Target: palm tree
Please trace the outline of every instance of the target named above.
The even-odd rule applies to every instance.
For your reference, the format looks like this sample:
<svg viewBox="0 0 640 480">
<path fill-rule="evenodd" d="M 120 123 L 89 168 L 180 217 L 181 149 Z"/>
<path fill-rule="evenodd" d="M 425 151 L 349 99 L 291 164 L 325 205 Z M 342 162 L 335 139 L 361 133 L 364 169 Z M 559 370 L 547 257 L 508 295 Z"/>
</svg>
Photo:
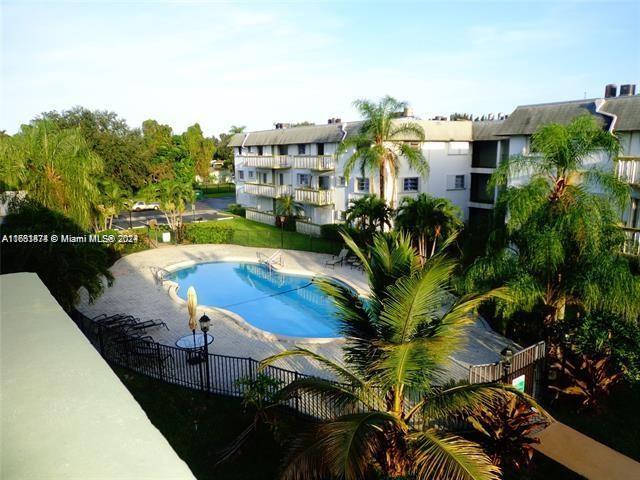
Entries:
<svg viewBox="0 0 640 480">
<path fill-rule="evenodd" d="M 27 190 L 29 198 L 38 202 L 44 207 L 62 213 L 84 228 L 91 226 L 94 208 L 99 198 L 99 192 L 93 179 L 102 172 L 102 161 L 89 147 L 79 129 L 59 129 L 45 118 L 23 126 L 20 132 L 12 137 L 2 138 L 2 159 L 0 163 L 4 179 L 11 187 Z"/>
<path fill-rule="evenodd" d="M 499 306 L 506 318 L 519 310 L 531 310 L 542 304 L 545 325 L 549 327 L 564 320 L 566 307 L 571 306 L 588 311 L 602 309 L 635 319 L 640 312 L 640 279 L 631 273 L 628 262 L 619 254 L 624 238 L 620 228 L 618 212 L 629 197 L 629 188 L 609 173 L 588 165 L 589 159 L 601 154 L 616 155 L 619 144 L 613 135 L 601 129 L 590 116 L 578 118 L 568 125 L 551 124 L 541 127 L 531 138 L 531 156 L 514 156 L 499 166 L 492 178 L 490 189 L 522 175 L 530 175 L 530 180 L 524 185 L 507 187 L 499 197 L 497 211 L 507 212 L 504 239 L 471 266 L 466 275 L 466 289 L 487 288 L 493 284 L 510 285 L 514 301 Z"/>
<path fill-rule="evenodd" d="M 354 105 L 364 119 L 363 124 L 358 134 L 347 138 L 340 145 L 337 153 L 341 154 L 350 149 L 355 150 L 345 163 L 344 170 L 347 179 L 356 166 L 360 166 L 363 177 L 366 171 L 377 171 L 379 176 L 379 196 L 392 204 L 395 194 L 395 180 L 400 164 L 400 157 L 405 158 L 409 165 L 423 175 L 428 175 L 429 166 L 420 149 L 413 148 L 406 140 L 422 142 L 426 138 L 423 128 L 416 122 L 396 120 L 407 106 L 406 102 L 399 101 L 389 96 L 385 96 L 377 103 L 366 100 L 355 100 Z M 392 191 L 389 197 L 384 187 L 387 178 L 392 185 Z"/>
<path fill-rule="evenodd" d="M 365 239 L 370 239 L 377 230 L 382 231 L 387 227 L 391 227 L 391 221 L 394 211 L 386 203 L 383 199 L 373 194 L 369 194 L 352 201 L 345 213 L 346 222 L 351 225 L 364 235 Z"/>
<path fill-rule="evenodd" d="M 179 235 L 180 237 L 183 225 L 183 215 L 186 209 L 187 202 L 195 202 L 195 194 L 192 185 L 172 180 L 166 180 L 157 184 L 153 184 L 143 192 L 143 196 L 150 201 L 159 202 L 161 210 L 165 215 L 169 228 Z"/>
<path fill-rule="evenodd" d="M 321 289 L 335 301 L 341 333 L 345 338 L 344 352 L 346 365 L 341 365 L 309 350 L 297 348 L 274 355 L 263 361 L 265 366 L 284 358 L 295 356 L 308 357 L 326 367 L 340 382 L 312 377 L 298 379 L 281 389 L 278 399 L 285 401 L 303 392 L 325 399 L 332 418 L 314 424 L 306 434 L 294 439 L 283 479 L 341 478 L 350 480 L 376 478 L 457 479 L 497 479 L 499 472 L 479 446 L 447 431 L 452 419 L 469 414 L 476 408 L 494 404 L 509 390 L 535 405 L 532 400 L 510 387 L 489 384 L 442 387 L 444 376 L 443 367 L 452 353 L 464 340 L 466 326 L 473 322 L 473 312 L 482 301 L 493 297 L 508 298 L 504 289 L 454 300 L 448 287 L 455 264 L 439 255 L 431 257 L 424 267 L 407 234 L 394 232 L 387 235 L 377 234 L 368 257 L 348 235 L 342 235 L 345 241 L 364 266 L 371 292 L 370 297 L 365 300 L 343 284 L 328 278 L 315 280 Z"/>
<path fill-rule="evenodd" d="M 395 228 L 409 232 L 413 237 L 419 253 L 424 259 L 435 254 L 438 240 L 446 240 L 457 233 L 463 226 L 460 209 L 449 200 L 444 198 L 435 198 L 423 193 L 414 198 L 404 197 L 399 206 L 395 220 Z M 430 254 L 427 253 L 429 244 L 431 244 Z"/>
<path fill-rule="evenodd" d="M 229 135 L 232 135 L 245 132 L 246 126 L 240 126 L 232 125 L 229 130 Z"/>
<path fill-rule="evenodd" d="M 126 202 L 129 196 L 128 192 L 122 189 L 117 183 L 107 180 L 100 183 L 101 197 L 101 203 L 96 206 L 104 223 L 103 225 L 103 229 L 111 229 L 113 225 L 113 219 L 119 214 L 121 210 L 127 206 Z M 96 226 L 99 224 L 96 220 Z"/>
<path fill-rule="evenodd" d="M 302 213 L 303 209 L 302 205 L 296 201 L 292 195 L 284 195 L 276 200 L 275 212 L 277 216 L 282 216 L 287 218 L 291 218 L 299 215 Z"/>
</svg>

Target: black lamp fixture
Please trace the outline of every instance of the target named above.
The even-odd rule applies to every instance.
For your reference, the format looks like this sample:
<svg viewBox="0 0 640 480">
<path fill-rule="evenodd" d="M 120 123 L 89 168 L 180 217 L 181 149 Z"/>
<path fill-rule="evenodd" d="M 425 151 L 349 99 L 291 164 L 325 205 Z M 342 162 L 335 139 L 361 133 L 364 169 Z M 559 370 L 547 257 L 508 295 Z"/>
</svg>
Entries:
<svg viewBox="0 0 640 480">
<path fill-rule="evenodd" d="M 211 321 L 209 317 L 205 314 L 203 314 L 199 320 L 200 327 L 201 331 L 205 333 L 209 331 Z"/>
</svg>

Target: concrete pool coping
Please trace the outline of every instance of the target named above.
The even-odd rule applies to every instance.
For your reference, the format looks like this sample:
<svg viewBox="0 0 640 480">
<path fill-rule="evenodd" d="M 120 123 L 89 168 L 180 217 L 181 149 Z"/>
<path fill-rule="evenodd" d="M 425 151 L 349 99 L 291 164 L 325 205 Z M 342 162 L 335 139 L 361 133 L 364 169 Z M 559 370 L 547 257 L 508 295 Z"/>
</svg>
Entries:
<svg viewBox="0 0 640 480">
<path fill-rule="evenodd" d="M 331 344 L 342 345 L 345 341 L 344 337 L 303 337 L 286 335 L 265 330 L 253 325 L 238 314 L 230 310 L 214 306 L 198 304 L 198 308 L 206 312 L 220 312 L 226 315 L 247 333 L 257 334 L 267 340 L 295 344 Z M 177 294 L 180 286 L 177 282 L 164 278 L 169 274 L 194 266 L 210 263 L 239 263 L 257 265 L 264 265 L 263 261 L 249 261 L 245 258 L 235 257 L 230 257 L 207 261 L 197 261 L 193 260 L 181 262 L 167 266 L 157 272 L 158 281 L 162 282 L 162 285 L 167 287 L 168 296 L 175 302 L 181 305 L 186 305 L 186 301 Z M 346 285 L 361 294 L 356 286 L 349 282 L 336 277 L 303 269 L 277 268 L 276 271 L 284 274 L 311 277 L 323 276 L 333 279 Z"/>
</svg>

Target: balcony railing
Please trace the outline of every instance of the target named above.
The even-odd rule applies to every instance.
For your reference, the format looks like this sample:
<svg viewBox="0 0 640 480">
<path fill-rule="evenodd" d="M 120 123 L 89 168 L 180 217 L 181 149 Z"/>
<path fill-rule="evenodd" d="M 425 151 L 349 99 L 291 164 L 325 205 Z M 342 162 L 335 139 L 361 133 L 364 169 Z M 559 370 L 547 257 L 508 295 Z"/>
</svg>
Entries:
<svg viewBox="0 0 640 480">
<path fill-rule="evenodd" d="M 334 170 L 336 166 L 335 157 L 332 155 L 321 155 L 313 156 L 302 155 L 298 156 L 293 156 L 293 164 L 296 169 L 308 169 L 318 171 L 327 171 Z"/>
<path fill-rule="evenodd" d="M 618 158 L 616 166 L 616 171 L 617 177 L 622 181 L 634 185 L 640 185 L 640 157 L 626 157 L 622 156 Z"/>
<path fill-rule="evenodd" d="M 295 201 L 308 204 L 320 206 L 324 206 L 329 205 L 333 203 L 333 195 L 331 190 L 322 190 L 307 188 L 299 188 L 295 190 Z"/>
<path fill-rule="evenodd" d="M 269 225 L 275 226 L 276 220 L 274 215 L 267 213 L 247 208 L 245 213 L 246 219 L 257 222 L 262 223 Z"/>
<path fill-rule="evenodd" d="M 640 229 L 628 228 L 624 228 L 625 233 L 626 237 L 625 242 L 623 248 L 624 253 L 631 255 L 640 256 Z"/>
<path fill-rule="evenodd" d="M 279 169 L 290 168 L 292 164 L 292 156 L 286 155 L 263 156 L 257 155 L 245 155 L 240 157 L 244 162 L 245 166 L 250 167 L 258 168 Z"/>
<path fill-rule="evenodd" d="M 245 192 L 249 194 L 257 195 L 262 196 L 273 198 L 279 198 L 283 196 L 291 194 L 291 188 L 287 185 L 260 184 L 258 183 L 245 183 Z"/>
</svg>

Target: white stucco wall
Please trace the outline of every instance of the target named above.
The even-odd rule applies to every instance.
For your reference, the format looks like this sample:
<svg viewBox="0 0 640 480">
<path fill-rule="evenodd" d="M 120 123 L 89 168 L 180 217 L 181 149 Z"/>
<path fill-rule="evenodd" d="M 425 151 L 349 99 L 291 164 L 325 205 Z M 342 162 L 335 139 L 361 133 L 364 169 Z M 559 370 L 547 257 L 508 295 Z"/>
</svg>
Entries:
<svg viewBox="0 0 640 480">
<path fill-rule="evenodd" d="M 160 479 L 194 479 L 193 475 L 121 382 L 51 295 L 35 273 L 17 273 L 0 276 L 1 384 L 1 421 L 0 476 L 3 480 L 23 479 L 36 480 Z"/>
</svg>

